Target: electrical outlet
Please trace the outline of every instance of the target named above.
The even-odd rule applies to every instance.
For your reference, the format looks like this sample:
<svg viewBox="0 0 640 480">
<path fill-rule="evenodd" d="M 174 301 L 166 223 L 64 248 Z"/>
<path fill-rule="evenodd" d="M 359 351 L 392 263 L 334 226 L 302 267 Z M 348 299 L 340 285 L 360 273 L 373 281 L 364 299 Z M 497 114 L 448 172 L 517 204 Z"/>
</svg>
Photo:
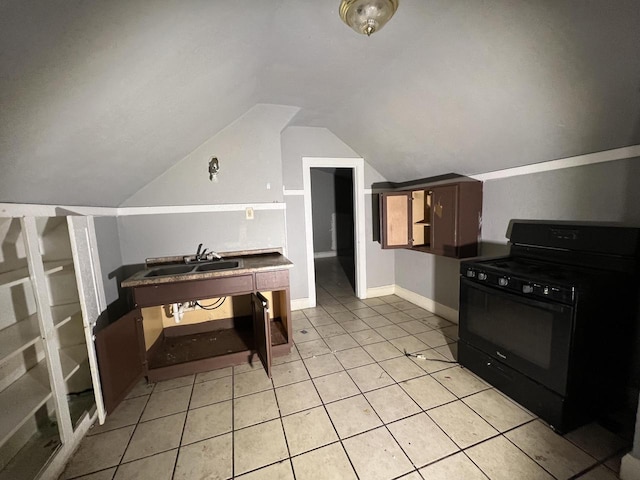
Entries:
<svg viewBox="0 0 640 480">
<path fill-rule="evenodd" d="M 249 207 L 247 207 L 245 211 L 247 220 L 253 220 L 254 218 L 254 212 L 253 208 Z"/>
</svg>

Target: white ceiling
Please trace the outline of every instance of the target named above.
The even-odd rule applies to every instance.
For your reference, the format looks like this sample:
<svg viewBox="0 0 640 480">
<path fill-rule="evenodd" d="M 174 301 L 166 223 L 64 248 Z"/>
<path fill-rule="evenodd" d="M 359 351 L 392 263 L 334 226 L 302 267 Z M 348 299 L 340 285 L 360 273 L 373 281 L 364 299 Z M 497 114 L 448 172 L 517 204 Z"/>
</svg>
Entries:
<svg viewBox="0 0 640 480">
<path fill-rule="evenodd" d="M 292 124 L 327 127 L 393 182 L 451 172 L 473 174 L 640 143 L 640 5 L 638 0 L 491 0 L 401 0 L 398 12 L 385 28 L 369 38 L 357 34 L 342 23 L 338 15 L 339 0 L 132 0 L 124 1 L 38 0 L 0 0 L 0 202 L 117 205 L 258 102 L 302 107 Z"/>
</svg>

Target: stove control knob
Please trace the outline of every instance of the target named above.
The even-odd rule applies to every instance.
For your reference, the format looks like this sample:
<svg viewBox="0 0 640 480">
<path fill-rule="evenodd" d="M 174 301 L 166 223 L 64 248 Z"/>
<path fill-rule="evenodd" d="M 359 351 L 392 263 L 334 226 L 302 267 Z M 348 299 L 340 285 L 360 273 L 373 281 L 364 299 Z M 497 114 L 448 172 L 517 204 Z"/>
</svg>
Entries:
<svg viewBox="0 0 640 480">
<path fill-rule="evenodd" d="M 523 285 L 522 288 L 522 292 L 526 294 L 532 293 L 533 291 L 534 290 L 532 285 Z"/>
<path fill-rule="evenodd" d="M 469 278 L 474 278 L 476 276 L 476 272 L 474 270 L 470 269 L 469 268 L 466 272 L 466 276 Z"/>
<path fill-rule="evenodd" d="M 479 272 L 481 273 L 478 273 L 478 279 L 482 281 L 486 280 L 487 278 L 487 274 L 483 272 Z"/>
<path fill-rule="evenodd" d="M 508 278 L 506 277 L 502 277 L 498 279 L 498 285 L 503 286 L 507 286 L 509 282 Z"/>
<path fill-rule="evenodd" d="M 543 287 L 543 294 L 545 295 L 549 295 L 550 291 L 550 288 L 548 286 L 544 286 L 546 287 Z"/>
</svg>

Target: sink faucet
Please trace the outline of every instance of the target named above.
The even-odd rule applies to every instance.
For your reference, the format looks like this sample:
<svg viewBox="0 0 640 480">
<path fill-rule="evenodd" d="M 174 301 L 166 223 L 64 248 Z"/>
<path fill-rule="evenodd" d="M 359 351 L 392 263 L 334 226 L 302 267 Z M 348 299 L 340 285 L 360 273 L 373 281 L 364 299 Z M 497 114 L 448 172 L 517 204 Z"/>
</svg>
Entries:
<svg viewBox="0 0 640 480">
<path fill-rule="evenodd" d="M 198 246 L 195 256 L 195 261 L 201 261 L 206 260 L 210 261 L 214 259 L 218 260 L 222 258 L 218 253 L 211 251 L 207 253 L 207 247 L 203 251 L 202 248 L 203 244 L 201 242 Z"/>
<path fill-rule="evenodd" d="M 200 261 L 202 257 L 202 255 L 201 250 L 203 245 L 204 244 L 200 243 L 197 248 L 196 254 L 195 255 L 195 259 L 196 261 Z M 206 247 L 205 250 L 206 252 Z"/>
</svg>

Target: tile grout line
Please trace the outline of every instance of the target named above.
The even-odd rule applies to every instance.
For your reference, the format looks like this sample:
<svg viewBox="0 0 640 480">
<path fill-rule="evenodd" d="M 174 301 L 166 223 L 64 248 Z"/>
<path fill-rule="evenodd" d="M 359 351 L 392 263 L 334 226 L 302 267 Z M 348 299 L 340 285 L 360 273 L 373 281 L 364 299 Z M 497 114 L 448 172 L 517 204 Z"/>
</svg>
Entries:
<svg viewBox="0 0 640 480">
<path fill-rule="evenodd" d="M 343 440 L 344 440 L 358 436 L 378 429 L 384 427 L 391 437 L 396 443 L 405 456 L 409 461 L 414 468 L 410 472 L 405 472 L 399 476 L 393 478 L 400 478 L 408 474 L 415 472 L 422 477 L 418 471 L 418 468 L 411 459 L 405 450 L 395 437 L 388 427 L 388 423 L 382 420 L 378 413 L 375 409 L 371 404 L 366 396 L 367 393 L 389 387 L 393 385 L 397 385 L 406 395 L 406 393 L 399 384 L 399 382 L 394 379 L 375 358 L 372 357 L 375 364 L 385 372 L 393 382 L 391 385 L 387 385 L 379 388 L 370 390 L 366 392 L 364 392 L 358 384 L 354 380 L 349 372 L 346 368 L 344 370 L 360 392 L 360 393 L 371 409 L 376 415 L 382 424 L 373 428 L 355 434 L 344 439 L 342 439 L 338 434 L 341 444 Z M 407 418 L 411 418 L 412 416 L 421 414 L 427 412 L 419 406 L 411 396 L 407 394 L 407 395 L 414 403 L 420 410 L 420 412 L 413 415 L 409 415 L 400 419 L 397 419 L 392 422 L 388 422 L 393 423 Z M 347 398 L 340 399 L 329 403 L 336 403 L 339 401 L 345 400 L 349 398 L 354 398 L 352 397 L 345 397 Z M 461 451 L 460 447 L 451 439 L 450 439 L 454 445 L 458 448 L 458 452 Z M 429 372 L 425 372 L 425 375 L 421 375 L 417 377 L 412 378 L 419 378 L 423 376 L 430 376 Z M 428 417 L 436 426 L 442 430 L 440 426 L 428 416 Z M 366 351 L 363 345 L 359 344 L 354 337 L 354 340 L 358 343 L 362 349 Z M 390 340 L 385 338 L 385 342 L 391 343 Z M 339 363 L 344 367 L 341 361 L 336 357 Z M 370 328 L 375 331 L 379 334 L 375 328 L 371 327 Z M 323 404 L 326 411 L 326 405 L 323 400 Z M 333 419 L 328 415 L 330 419 L 333 425 Z M 402 356 L 392 357 L 393 358 L 401 358 Z M 415 365 L 419 368 L 424 371 L 419 365 Z M 366 324 L 366 320 L 360 319 L 362 321 Z M 443 433 L 449 437 L 444 430 Z M 346 332 L 350 335 L 353 332 Z M 320 378 L 323 376 L 319 376 L 315 378 Z M 335 356 L 335 352 L 331 352 Z M 457 397 L 452 391 L 451 393 Z M 413 334 L 408 333 L 409 336 Z M 384 315 L 380 315 L 385 318 Z M 382 341 L 377 343 L 383 343 Z M 372 365 L 371 363 L 366 365 Z M 355 367 L 356 369 L 361 367 Z M 338 371 L 333 373 L 339 373 Z M 312 380 L 313 380 L 314 379 L 310 376 Z M 396 325 L 395 323 L 391 325 Z M 316 384 L 312 381 L 314 385 Z M 460 399 L 458 398 L 456 401 Z M 335 430 L 335 424 L 334 427 Z M 305 366 L 306 368 L 306 363 Z M 344 444 L 343 447 L 344 449 Z M 346 447 L 345 450 L 346 452 Z M 352 466 L 353 468 L 353 463 Z M 355 467 L 354 470 L 355 472 Z M 327 413 L 328 414 L 328 410 Z"/>
<path fill-rule="evenodd" d="M 187 409 L 185 413 L 185 418 L 184 420 L 180 437 L 178 444 L 176 458 L 174 462 L 174 465 L 171 478 L 173 479 L 176 473 L 179 459 L 180 455 L 181 455 L 182 443 L 187 422 L 189 415 L 190 407 L 195 387 L 195 381 L 197 374 L 193 373 L 193 382 L 191 385 L 191 389 L 189 397 L 189 401 L 187 403 Z"/>
<path fill-rule="evenodd" d="M 129 439 L 121 457 L 120 458 L 117 465 L 116 464 L 116 469 L 113 473 L 113 479 L 116 476 L 129 447 L 137 429 L 140 423 L 145 423 L 141 421 L 141 420 L 147 407 L 148 407 L 151 397 L 155 390 L 156 384 L 154 383 L 152 390 L 149 394 L 144 406 L 136 423 Z"/>
<path fill-rule="evenodd" d="M 273 394 L 276 401 L 276 405 L 278 409 L 278 416 L 282 430 L 283 435 L 285 440 L 285 444 L 287 448 L 288 459 L 293 476 L 293 480 L 296 480 L 296 475 L 293 466 L 291 451 L 290 446 L 289 448 L 289 443 L 284 425 L 282 413 L 280 408 L 280 404 L 276 390 L 275 384 L 272 377 L 271 379 Z M 259 468 L 265 468 L 264 466 Z M 291 346 L 294 347 L 294 345 Z"/>
<path fill-rule="evenodd" d="M 399 382 L 394 379 L 380 363 L 379 361 L 374 358 L 374 363 L 386 373 L 391 379 L 394 383 L 390 385 L 385 386 L 375 389 L 370 390 L 366 392 L 363 392 L 359 385 L 355 382 L 349 373 L 349 370 L 345 369 L 345 371 L 354 383 L 360 392 L 360 393 L 365 399 L 372 409 L 375 412 L 379 419 L 382 423 L 382 425 L 391 436 L 399 447 L 403 453 L 415 468 L 410 472 L 406 472 L 398 477 L 396 478 L 399 478 L 414 471 L 418 473 L 421 477 L 421 475 L 418 471 L 418 469 L 410 458 L 400 444 L 388 427 L 388 424 L 383 421 L 379 416 L 377 412 L 369 402 L 369 401 L 366 396 L 366 393 L 368 393 L 372 391 L 380 390 L 384 388 L 386 388 L 392 385 L 396 385 L 400 388 L 401 388 L 404 393 L 415 403 L 420 410 L 420 412 L 413 415 L 409 415 L 409 416 L 394 420 L 394 422 L 390 422 L 388 423 L 393 423 L 407 418 L 411 418 L 411 416 L 419 415 L 419 414 L 423 413 L 427 414 L 427 416 L 445 436 L 451 440 L 451 441 L 458 449 L 457 451 L 451 454 L 452 455 L 456 453 L 463 452 L 463 449 L 450 437 L 448 433 L 444 431 L 440 425 L 436 422 L 428 415 L 427 410 L 424 409 L 419 405 L 417 403 L 402 387 Z M 420 378 L 424 376 L 428 376 L 432 378 L 446 390 L 450 392 L 455 398 L 455 400 L 453 400 L 444 404 L 434 407 L 432 408 L 437 408 L 441 406 L 459 401 L 465 397 L 460 397 L 454 393 L 450 391 L 447 387 L 441 384 L 436 378 L 432 376 L 432 373 L 436 373 L 439 371 L 430 373 L 425 371 L 425 375 L 420 375 L 416 377 L 413 377 L 404 381 L 407 381 L 416 378 Z M 353 436 L 346 438 L 352 438 L 358 435 L 372 431 L 380 427 L 379 426 L 374 428 L 353 435 Z M 364 345 L 362 345 L 354 338 L 355 342 L 359 344 L 361 349 L 362 347 L 365 352 Z M 385 338 L 384 342 L 388 342 L 396 348 L 398 348 L 396 346 L 392 344 L 390 340 Z M 437 460 L 421 467 L 419 468 L 424 468 L 428 465 L 432 463 L 434 463 L 442 459 L 437 459 Z M 491 425 L 490 424 L 479 415 L 479 417 L 483 419 L 483 421 L 489 425 Z M 379 334 L 375 328 L 369 327 L 374 331 Z M 419 368 L 424 371 L 424 369 L 418 365 L 415 365 Z M 493 435 L 495 436 L 491 436 L 488 440 L 492 438 L 495 438 L 497 435 Z M 400 358 L 403 356 L 400 356 L 396 357 L 392 357 L 391 359 L 395 358 Z M 440 371 L 443 371 L 449 369 L 447 368 L 443 368 L 445 369 L 439 370 Z M 366 320 L 360 319 L 362 321 L 366 324 Z M 407 332 L 408 335 L 413 336 L 415 336 L 412 334 Z M 344 367 L 340 361 L 341 360 L 337 359 L 340 364 Z M 457 366 L 455 365 L 451 367 L 448 367 L 450 368 L 454 368 Z M 480 392 L 474 392 L 474 393 L 469 395 L 469 396 L 474 394 Z M 352 332 L 346 332 L 350 335 L 351 335 Z M 383 341 L 379 342 L 374 342 L 377 343 L 383 343 Z M 345 399 L 341 399 L 336 401 L 337 403 L 337 401 L 344 400 Z M 431 331 L 436 330 L 434 327 Z M 432 347 L 428 349 L 434 348 L 438 348 L 436 347 Z M 386 318 L 383 314 L 380 315 Z M 393 325 L 397 325 L 398 324 L 393 323 Z M 501 434 L 498 431 L 498 435 Z M 332 352 L 334 355 L 335 357 L 335 353 Z M 391 321 L 392 320 L 387 319 L 387 320 Z M 357 368 L 361 368 L 359 367 L 354 367 Z M 352 398 L 350 397 L 345 397 L 348 398 Z M 390 360 L 390 359 L 386 359 L 386 360 Z M 493 429 L 496 430 L 497 432 L 497 429 Z M 306 363 L 305 366 L 306 368 Z"/>
<path fill-rule="evenodd" d="M 232 474 L 231 479 L 235 478 L 235 369 L 236 368 L 232 367 L 231 384 L 231 446 L 231 462 L 232 466 L 231 473 Z"/>
<path fill-rule="evenodd" d="M 345 447 L 342 439 L 337 431 L 335 424 L 328 411 L 326 405 L 311 376 L 305 363 L 303 362 L 305 368 L 318 397 L 321 402 L 326 415 L 330 422 L 338 439 L 337 442 L 339 442 L 342 449 L 357 479 L 360 479 L 359 475 L 354 466 L 352 460 L 347 451 Z M 318 449 L 326 446 L 328 445 L 323 445 L 325 446 L 318 447 Z M 332 442 L 330 445 L 336 443 Z"/>
</svg>

